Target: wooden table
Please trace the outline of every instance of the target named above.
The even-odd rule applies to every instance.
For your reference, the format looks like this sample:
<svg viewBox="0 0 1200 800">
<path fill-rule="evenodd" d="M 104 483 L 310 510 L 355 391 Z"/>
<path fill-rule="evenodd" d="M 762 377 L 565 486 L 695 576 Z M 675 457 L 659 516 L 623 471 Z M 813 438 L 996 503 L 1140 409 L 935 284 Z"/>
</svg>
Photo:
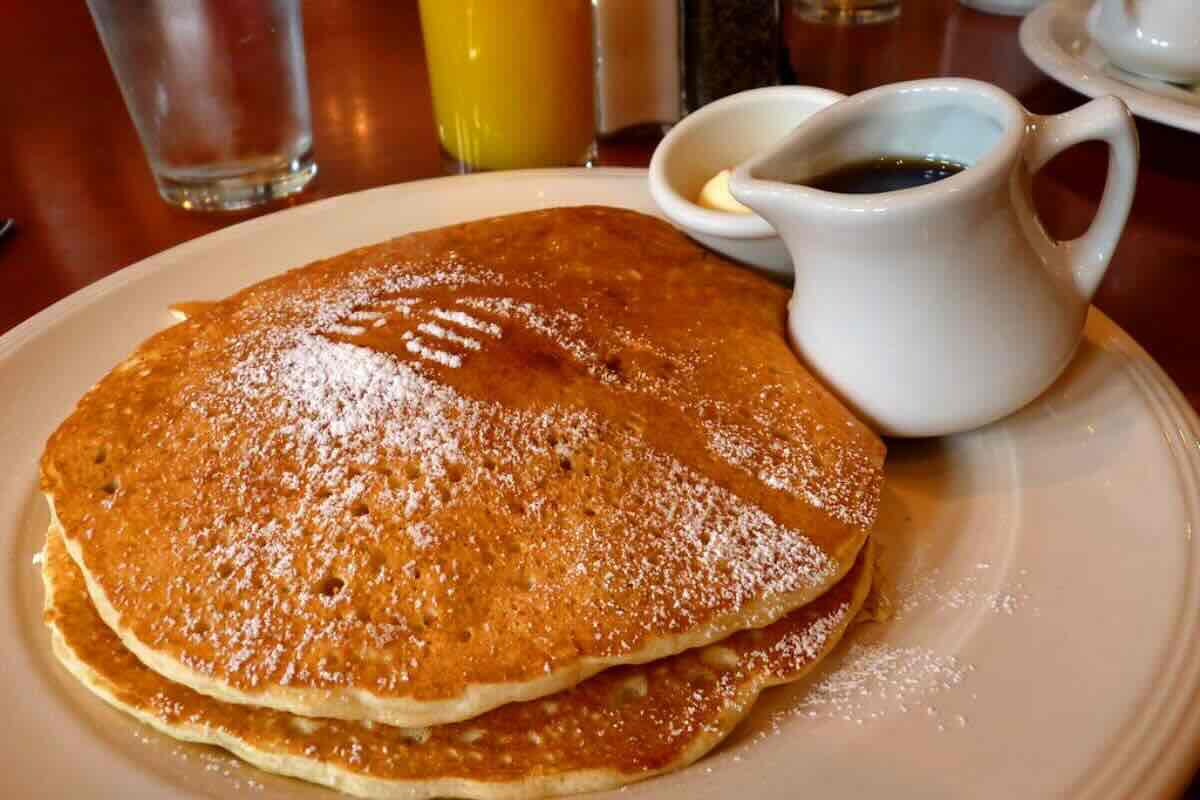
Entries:
<svg viewBox="0 0 1200 800">
<path fill-rule="evenodd" d="M 133 128 L 83 2 L 13 3 L 6 6 L 0 41 L 0 216 L 16 217 L 20 230 L 0 245 L 0 334 L 91 282 L 168 247 L 263 212 L 232 215 L 200 215 L 170 208 L 159 199 Z M 441 169 L 414 0 L 310 0 L 305 7 L 305 31 L 319 177 L 294 204 L 375 186 L 438 175 Z M 1198 408 L 1200 401 L 1200 136 L 1138 120 L 1143 155 L 1137 195 L 1129 225 L 1096 302 L 1152 354 Z M 883 83 L 941 74 L 990 80 L 1014 94 L 1033 112 L 1056 114 L 1086 100 L 1043 76 L 1019 51 L 1016 19 L 978 14 L 950 0 L 905 0 L 904 14 L 897 24 L 853 29 L 809 25 L 787 18 L 787 36 L 798 81 L 850 93 Z M 1068 151 L 1049 165 L 1035 185 L 1039 208 L 1051 232 L 1062 239 L 1080 234 L 1091 219 L 1102 187 L 1106 161 L 1103 147 L 1087 145 Z M 646 165 L 654 141 L 631 141 L 602 147 L 602 164 Z"/>
</svg>

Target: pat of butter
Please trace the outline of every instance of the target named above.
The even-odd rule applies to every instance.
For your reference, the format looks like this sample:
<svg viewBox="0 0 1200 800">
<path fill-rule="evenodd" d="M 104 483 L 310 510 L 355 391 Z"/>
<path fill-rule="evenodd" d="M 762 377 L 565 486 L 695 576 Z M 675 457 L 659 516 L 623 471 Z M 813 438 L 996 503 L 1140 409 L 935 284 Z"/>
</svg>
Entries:
<svg viewBox="0 0 1200 800">
<path fill-rule="evenodd" d="M 697 201 L 700 206 L 713 210 L 742 214 L 751 214 L 753 211 L 735 199 L 729 191 L 729 183 L 730 171 L 726 168 L 714 176 L 703 186 Z"/>
<path fill-rule="evenodd" d="M 184 321 L 200 313 L 216 303 L 212 301 L 183 301 L 172 304 L 168 308 L 169 313 L 178 321 Z"/>
</svg>

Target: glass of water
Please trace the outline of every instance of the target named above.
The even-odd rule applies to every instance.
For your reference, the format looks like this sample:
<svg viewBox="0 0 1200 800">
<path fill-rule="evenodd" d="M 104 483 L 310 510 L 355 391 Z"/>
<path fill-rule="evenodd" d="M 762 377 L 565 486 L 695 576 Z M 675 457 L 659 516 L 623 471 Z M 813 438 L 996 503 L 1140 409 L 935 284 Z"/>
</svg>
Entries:
<svg viewBox="0 0 1200 800">
<path fill-rule="evenodd" d="M 315 175 L 300 0 L 86 0 L 163 198 L 168 202 L 188 209 L 229 210 L 245 208 L 300 191 Z"/>
</svg>

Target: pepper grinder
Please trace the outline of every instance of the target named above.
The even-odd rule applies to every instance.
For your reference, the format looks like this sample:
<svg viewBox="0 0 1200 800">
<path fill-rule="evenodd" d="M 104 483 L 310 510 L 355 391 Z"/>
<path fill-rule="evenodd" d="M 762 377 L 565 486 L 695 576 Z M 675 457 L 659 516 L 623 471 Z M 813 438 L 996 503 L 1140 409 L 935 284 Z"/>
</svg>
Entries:
<svg viewBox="0 0 1200 800">
<path fill-rule="evenodd" d="M 687 112 L 693 111 L 708 103 L 744 90 L 779 84 L 790 66 L 783 43 L 780 0 L 680 0 L 679 9 L 682 37 L 681 53 L 684 105 Z"/>
</svg>

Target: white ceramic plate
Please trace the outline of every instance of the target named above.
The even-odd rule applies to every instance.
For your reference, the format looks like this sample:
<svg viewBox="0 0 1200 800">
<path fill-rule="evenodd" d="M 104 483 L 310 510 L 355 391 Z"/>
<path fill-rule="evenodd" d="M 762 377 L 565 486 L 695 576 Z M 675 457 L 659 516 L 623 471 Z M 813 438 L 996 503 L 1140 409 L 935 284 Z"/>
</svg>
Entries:
<svg viewBox="0 0 1200 800">
<path fill-rule="evenodd" d="M 1051 0 L 1030 13 L 1021 24 L 1019 38 L 1022 49 L 1034 64 L 1052 78 L 1074 90 L 1093 98 L 1109 94 L 1119 96 L 1136 115 L 1187 131 L 1200 132 L 1200 86 L 1186 87 L 1147 79 L 1127 72 L 1112 64 L 1100 47 L 1091 40 L 1086 29 L 1086 16 L 1093 0 Z"/>
<path fill-rule="evenodd" d="M 892 623 L 864 625 L 812 682 L 769 692 L 749 722 L 722 749 L 688 770 L 630 788 L 630 798 L 822 797 L 1141 798 L 1165 796 L 1188 778 L 1200 754 L 1200 627 L 1197 421 L 1180 394 L 1140 348 L 1101 314 L 1093 312 L 1081 352 L 1063 379 L 1025 412 L 980 432 L 947 440 L 894 444 L 878 535 L 885 548 L 884 581 L 900 613 Z M 0 540 L 7 572 L 0 600 L 0 698 L 6 733 L 0 756 L 0 798 L 230 796 L 236 788 L 262 797 L 333 796 L 322 790 L 266 775 L 210 750 L 175 743 L 105 707 L 55 664 L 40 619 L 41 588 L 32 561 L 48 521 L 36 489 L 37 463 L 44 440 L 87 388 L 142 339 L 171 321 L 165 309 L 170 301 L 219 297 L 280 270 L 398 234 L 487 215 L 562 204 L 601 203 L 654 211 L 641 170 L 577 170 L 469 176 L 387 187 L 303 206 L 228 228 L 164 252 L 75 294 L 0 338 L 0 448 L 6 468 L 0 477 Z"/>
</svg>

